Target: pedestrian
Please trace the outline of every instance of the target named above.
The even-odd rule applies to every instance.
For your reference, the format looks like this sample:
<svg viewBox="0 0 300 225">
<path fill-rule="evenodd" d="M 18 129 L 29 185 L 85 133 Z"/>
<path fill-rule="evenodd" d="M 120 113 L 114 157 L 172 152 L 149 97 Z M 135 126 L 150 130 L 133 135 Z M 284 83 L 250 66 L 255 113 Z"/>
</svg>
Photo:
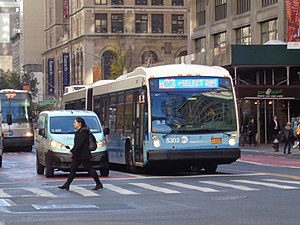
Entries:
<svg viewBox="0 0 300 225">
<path fill-rule="evenodd" d="M 273 140 L 278 139 L 278 135 L 280 132 L 280 124 L 278 120 L 276 115 L 274 115 L 273 119 L 270 124 L 270 130 L 272 137 L 272 141 L 275 141 Z"/>
<path fill-rule="evenodd" d="M 297 148 L 299 146 L 300 140 L 300 117 L 298 120 L 297 126 L 295 130 L 295 146 L 294 144 L 293 148 Z"/>
<path fill-rule="evenodd" d="M 89 144 L 88 140 L 89 134 L 90 131 L 85 122 L 83 118 L 79 117 L 76 117 L 74 123 L 74 128 L 77 129 L 74 140 L 74 147 L 70 150 L 70 154 L 72 154 L 72 160 L 71 164 L 70 171 L 67 181 L 61 186 L 57 186 L 61 189 L 69 190 L 71 182 L 72 182 L 76 175 L 76 171 L 78 167 L 82 164 L 89 174 L 94 180 L 96 184 L 95 188 L 91 189 L 93 190 L 97 190 L 104 187 L 100 181 L 97 173 L 93 168 L 90 161 L 91 157 L 91 153 L 89 149 L 88 148 Z"/>
<path fill-rule="evenodd" d="M 249 145 L 250 147 L 253 142 L 254 146 L 258 145 L 257 144 L 256 142 L 256 138 L 257 128 L 256 123 L 254 119 L 255 118 L 252 118 L 249 123 L 248 126 L 249 143 Z"/>
<path fill-rule="evenodd" d="M 283 153 L 285 154 L 288 153 L 286 154 L 291 154 L 291 148 L 293 144 L 294 138 L 293 127 L 292 129 L 291 124 L 292 123 L 288 122 L 287 123 L 283 130 L 282 135 L 282 141 L 284 144 L 284 149 Z M 287 152 L 285 151 L 288 150 Z"/>
</svg>

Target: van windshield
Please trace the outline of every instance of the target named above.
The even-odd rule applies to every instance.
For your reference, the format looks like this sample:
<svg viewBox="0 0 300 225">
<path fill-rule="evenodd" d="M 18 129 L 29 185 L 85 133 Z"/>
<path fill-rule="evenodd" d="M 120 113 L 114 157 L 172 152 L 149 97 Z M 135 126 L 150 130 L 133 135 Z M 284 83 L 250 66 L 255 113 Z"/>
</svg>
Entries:
<svg viewBox="0 0 300 225">
<path fill-rule="evenodd" d="M 77 131 L 74 127 L 74 121 L 76 117 L 77 116 L 57 116 L 59 117 L 54 117 L 50 118 L 50 132 L 54 134 L 75 134 L 76 130 Z M 99 133 L 101 132 L 101 128 L 99 123 L 96 117 L 94 116 L 82 116 L 91 132 L 95 133 Z"/>
</svg>

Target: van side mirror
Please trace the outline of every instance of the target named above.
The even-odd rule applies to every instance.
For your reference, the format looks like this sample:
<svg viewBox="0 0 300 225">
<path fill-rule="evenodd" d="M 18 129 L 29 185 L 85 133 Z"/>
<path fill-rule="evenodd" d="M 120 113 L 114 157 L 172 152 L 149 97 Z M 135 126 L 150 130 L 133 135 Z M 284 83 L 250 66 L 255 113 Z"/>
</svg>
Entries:
<svg viewBox="0 0 300 225">
<path fill-rule="evenodd" d="M 105 128 L 103 129 L 104 135 L 108 135 L 110 133 L 110 129 L 109 128 Z"/>
<path fill-rule="evenodd" d="M 41 128 L 38 130 L 38 134 L 44 137 L 45 135 L 45 129 L 43 128 Z"/>
<path fill-rule="evenodd" d="M 7 122 L 8 125 L 12 125 L 12 114 L 11 113 L 7 113 L 6 117 L 8 118 L 6 118 Z"/>
</svg>

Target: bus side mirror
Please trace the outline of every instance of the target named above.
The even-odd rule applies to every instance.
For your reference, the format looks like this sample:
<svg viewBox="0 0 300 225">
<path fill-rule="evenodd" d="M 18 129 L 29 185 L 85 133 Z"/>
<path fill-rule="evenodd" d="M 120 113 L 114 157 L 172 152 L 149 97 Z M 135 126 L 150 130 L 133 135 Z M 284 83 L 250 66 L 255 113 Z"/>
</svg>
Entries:
<svg viewBox="0 0 300 225">
<path fill-rule="evenodd" d="M 110 129 L 109 128 L 105 128 L 103 129 L 104 135 L 108 135 L 110 133 Z"/>
<path fill-rule="evenodd" d="M 8 118 L 6 118 L 7 122 L 8 125 L 12 125 L 12 114 L 11 113 L 7 113 L 6 117 Z"/>
</svg>

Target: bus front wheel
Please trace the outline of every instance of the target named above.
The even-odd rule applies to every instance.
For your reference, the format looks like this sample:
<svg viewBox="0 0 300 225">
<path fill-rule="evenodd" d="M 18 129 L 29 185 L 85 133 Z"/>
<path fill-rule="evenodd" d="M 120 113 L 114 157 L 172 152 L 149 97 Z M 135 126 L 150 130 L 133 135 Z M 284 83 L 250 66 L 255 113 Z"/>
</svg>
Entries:
<svg viewBox="0 0 300 225">
<path fill-rule="evenodd" d="M 204 167 L 205 173 L 210 174 L 212 174 L 216 172 L 218 165 L 216 164 L 208 164 L 204 165 Z"/>
</svg>

